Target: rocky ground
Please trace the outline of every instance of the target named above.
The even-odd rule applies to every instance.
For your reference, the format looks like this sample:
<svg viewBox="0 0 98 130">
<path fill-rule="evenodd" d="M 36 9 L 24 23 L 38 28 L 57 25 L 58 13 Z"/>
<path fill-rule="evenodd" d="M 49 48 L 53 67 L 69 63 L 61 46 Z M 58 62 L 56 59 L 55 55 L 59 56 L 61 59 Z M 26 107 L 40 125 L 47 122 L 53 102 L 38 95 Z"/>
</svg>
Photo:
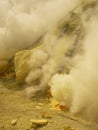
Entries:
<svg viewBox="0 0 98 130">
<path fill-rule="evenodd" d="M 64 111 L 62 111 L 52 106 L 50 99 L 47 96 L 38 98 L 30 99 L 26 97 L 22 88 L 20 87 L 22 86 L 17 86 L 13 79 L 9 80 L 3 79 L 4 80 L 0 80 L 0 130 L 98 130 L 98 126 L 92 123 L 86 121 L 80 118 L 72 116 L 72 115 Z"/>
</svg>

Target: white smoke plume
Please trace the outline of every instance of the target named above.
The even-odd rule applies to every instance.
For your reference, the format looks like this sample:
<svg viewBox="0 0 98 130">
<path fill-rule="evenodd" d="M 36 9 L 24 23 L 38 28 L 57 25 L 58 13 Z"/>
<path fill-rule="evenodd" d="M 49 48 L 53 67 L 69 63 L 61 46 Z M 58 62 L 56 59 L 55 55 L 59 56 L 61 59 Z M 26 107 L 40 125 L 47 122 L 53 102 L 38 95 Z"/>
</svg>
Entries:
<svg viewBox="0 0 98 130">
<path fill-rule="evenodd" d="M 70 11 L 75 8 L 78 4 L 79 3 L 78 0 L 68 0 L 70 1 L 64 0 L 53 0 L 47 1 L 23 0 L 2 0 L 4 1 L 0 1 L 0 60 L 9 59 L 14 55 L 17 51 L 30 46 L 31 45 L 41 36 L 49 30 L 53 25 L 57 23 L 57 21 L 65 15 Z"/>
<path fill-rule="evenodd" d="M 42 36 L 46 34 L 48 37 L 47 33 L 55 27 L 58 22 L 70 12 L 78 6 L 82 0 L 25 0 L 0 0 L 0 68 L 6 64 L 9 59 L 13 57 L 16 52 L 23 49 L 31 46 Z M 73 60 L 75 64 L 73 68 L 71 69 L 69 74 L 61 75 L 54 75 L 50 83 L 52 94 L 56 99 L 60 101 L 61 104 L 70 106 L 70 112 L 75 113 L 79 112 L 85 108 L 87 115 L 91 115 L 94 119 L 98 120 L 98 100 L 97 96 L 98 90 L 98 82 L 97 78 L 98 74 L 98 44 L 98 38 L 97 34 L 98 30 L 98 17 L 94 12 L 95 17 L 93 17 L 87 22 L 84 20 L 85 16 L 83 16 L 83 24 L 86 31 L 85 39 L 83 41 L 84 55 L 76 56 Z M 58 40 L 57 37 L 51 36 L 45 40 L 47 40 L 46 44 L 48 53 L 50 56 L 49 60 L 45 64 L 44 66 L 41 66 L 41 71 L 37 70 L 34 74 L 31 70 L 25 80 L 27 83 L 31 83 L 34 77 L 35 79 L 37 75 L 43 74 L 41 81 L 42 81 L 40 87 L 45 86 L 55 72 L 57 66 L 62 62 L 60 59 L 63 59 L 66 47 L 64 46 L 66 42 L 70 43 L 70 39 L 66 40 L 62 38 Z M 43 52 L 39 51 L 37 56 L 41 61 L 40 54 L 45 57 L 45 61 L 47 58 L 47 54 Z M 93 14 L 92 10 L 88 10 L 88 17 Z M 30 64 L 34 61 L 31 59 Z M 51 40 L 48 42 L 50 38 Z M 43 62 L 43 56 L 42 59 Z"/>
<path fill-rule="evenodd" d="M 86 108 L 86 112 L 90 114 L 87 115 L 90 115 L 92 119 L 94 119 L 98 121 L 98 103 L 98 99 L 97 95 L 98 91 L 98 78 L 97 80 L 98 74 L 98 50 L 98 39 L 97 35 L 98 29 L 98 17 L 96 14 L 95 18 L 93 17 L 87 24 L 87 34 L 83 44 L 84 44 L 84 55 L 80 58 L 83 58 L 79 61 L 77 61 L 77 63 L 76 67 L 71 70 L 70 75 L 74 78 L 75 82 L 76 82 L 75 87 L 74 93 L 76 93 L 76 98 L 74 94 L 73 106 L 72 111 L 75 112 L 79 111 L 80 109 L 84 107 Z"/>
<path fill-rule="evenodd" d="M 98 15 L 94 15 L 96 16 L 88 20 L 90 22 L 85 21 L 83 15 L 83 21 L 86 31 L 86 35 L 83 41 L 83 46 L 84 52 L 83 54 L 79 56 L 79 55 L 74 58 L 74 63 L 75 61 L 74 67 L 71 69 L 69 74 L 58 74 L 54 75 L 50 83 L 49 83 L 51 87 L 51 90 L 53 97 L 57 99 L 61 105 L 69 106 L 71 114 L 72 113 L 78 113 L 83 111 L 81 110 L 85 110 L 86 115 L 88 118 L 89 119 L 96 121 L 98 121 L 98 95 L 97 97 L 98 91 L 98 35 L 97 37 L 98 29 Z"/>
</svg>

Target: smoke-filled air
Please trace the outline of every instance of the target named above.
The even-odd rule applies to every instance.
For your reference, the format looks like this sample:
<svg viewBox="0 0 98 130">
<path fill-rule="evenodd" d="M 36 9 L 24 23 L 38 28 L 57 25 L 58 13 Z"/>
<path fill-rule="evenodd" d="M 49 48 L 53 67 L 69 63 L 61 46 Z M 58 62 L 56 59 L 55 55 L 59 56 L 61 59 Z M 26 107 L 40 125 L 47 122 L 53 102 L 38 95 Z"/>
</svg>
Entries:
<svg viewBox="0 0 98 130">
<path fill-rule="evenodd" d="M 23 86 L 23 91 L 26 93 L 27 97 L 35 97 L 39 95 L 39 94 L 44 95 L 48 90 L 51 94 L 52 98 L 56 100 L 59 104 L 59 105 L 67 107 L 70 113 L 74 114 L 78 114 L 91 121 L 98 122 L 98 59 L 98 0 L 0 0 L 0 74 L 10 73 L 14 73 L 15 77 L 15 81 Z"/>
</svg>

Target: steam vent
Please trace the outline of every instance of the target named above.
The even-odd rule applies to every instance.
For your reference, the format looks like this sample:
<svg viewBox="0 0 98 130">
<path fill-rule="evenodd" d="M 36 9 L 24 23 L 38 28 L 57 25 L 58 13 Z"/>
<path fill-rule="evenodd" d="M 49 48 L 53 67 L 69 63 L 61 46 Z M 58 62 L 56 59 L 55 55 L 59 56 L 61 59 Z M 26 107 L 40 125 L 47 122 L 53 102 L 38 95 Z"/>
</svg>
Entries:
<svg viewBox="0 0 98 130">
<path fill-rule="evenodd" d="M 98 0 L 0 0 L 0 130 L 98 130 Z"/>
</svg>

